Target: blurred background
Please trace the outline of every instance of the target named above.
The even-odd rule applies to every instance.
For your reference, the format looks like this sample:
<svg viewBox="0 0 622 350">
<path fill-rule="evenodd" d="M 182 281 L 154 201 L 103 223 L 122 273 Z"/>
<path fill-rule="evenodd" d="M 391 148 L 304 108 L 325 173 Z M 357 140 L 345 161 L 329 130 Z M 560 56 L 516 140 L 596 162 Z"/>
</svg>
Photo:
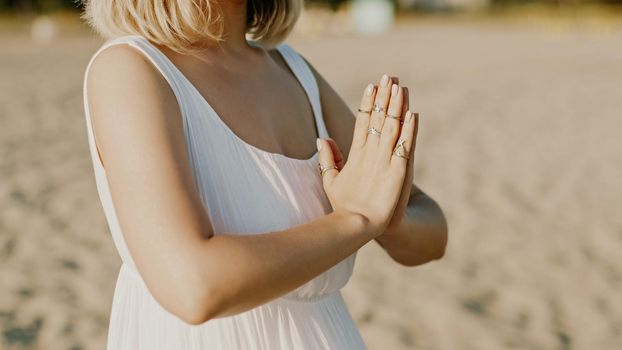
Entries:
<svg viewBox="0 0 622 350">
<path fill-rule="evenodd" d="M 316 0 L 308 3 L 289 42 L 329 81 L 354 110 L 364 86 L 386 72 L 397 76 L 411 91 L 411 107 L 422 114 L 414 180 L 444 208 L 450 227 L 450 242 L 444 259 L 414 269 L 397 265 L 373 242 L 360 250 L 353 277 L 343 293 L 369 349 L 622 349 L 622 60 L 622 2 L 570 0 Z M 104 349 L 109 315 L 120 259 L 114 247 L 98 198 L 87 146 L 81 82 L 88 59 L 103 42 L 79 19 L 80 5 L 73 0 L 0 0 L 0 349 Z"/>
</svg>

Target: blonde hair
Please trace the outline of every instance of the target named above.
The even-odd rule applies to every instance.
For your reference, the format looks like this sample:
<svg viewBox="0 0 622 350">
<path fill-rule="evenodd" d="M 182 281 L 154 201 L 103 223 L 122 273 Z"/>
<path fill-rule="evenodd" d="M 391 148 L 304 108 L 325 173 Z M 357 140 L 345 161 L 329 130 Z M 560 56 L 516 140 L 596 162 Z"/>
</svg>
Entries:
<svg viewBox="0 0 622 350">
<path fill-rule="evenodd" d="M 140 35 L 151 41 L 168 47 L 180 53 L 187 53 L 201 47 L 201 43 L 212 40 L 224 41 L 222 16 L 212 5 L 209 0 L 84 0 L 85 10 L 82 17 L 104 38 L 111 38 L 127 35 Z M 302 0 L 247 0 L 247 12 L 246 29 L 247 37 L 266 48 L 272 48 L 284 40 L 294 27 L 302 8 Z"/>
</svg>

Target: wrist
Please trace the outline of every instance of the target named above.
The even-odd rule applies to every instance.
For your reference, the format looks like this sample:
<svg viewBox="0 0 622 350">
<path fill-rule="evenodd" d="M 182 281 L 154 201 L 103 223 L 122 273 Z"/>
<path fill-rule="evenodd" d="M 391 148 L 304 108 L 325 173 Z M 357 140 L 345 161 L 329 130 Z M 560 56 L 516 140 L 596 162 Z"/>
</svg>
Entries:
<svg viewBox="0 0 622 350">
<path fill-rule="evenodd" d="M 336 209 L 332 214 L 338 218 L 340 227 L 345 228 L 349 231 L 357 235 L 366 237 L 370 240 L 374 238 L 379 235 L 382 230 L 374 225 L 369 218 L 362 214 L 354 212 L 344 209 Z"/>
</svg>

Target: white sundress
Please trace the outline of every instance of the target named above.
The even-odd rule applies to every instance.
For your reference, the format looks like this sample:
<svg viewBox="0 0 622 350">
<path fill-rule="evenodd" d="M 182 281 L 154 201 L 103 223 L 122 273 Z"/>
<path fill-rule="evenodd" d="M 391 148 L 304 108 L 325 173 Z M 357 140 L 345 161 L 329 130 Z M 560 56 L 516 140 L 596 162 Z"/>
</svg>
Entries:
<svg viewBox="0 0 622 350">
<path fill-rule="evenodd" d="M 105 170 L 98 156 L 92 130 L 86 93 L 86 79 L 93 59 L 105 48 L 119 44 L 131 45 L 147 57 L 169 83 L 177 99 L 182 115 L 187 149 L 193 174 L 203 203 L 209 215 L 215 234 L 224 233 L 255 234 L 283 229 L 302 224 L 330 213 L 331 207 L 322 186 L 321 178 L 316 168 L 318 153 L 307 159 L 298 159 L 260 149 L 243 141 L 227 126 L 190 82 L 160 50 L 142 36 L 124 36 L 106 42 L 93 56 L 87 66 L 84 78 L 84 104 L 89 147 L 99 197 L 116 247 L 122 260 L 113 297 L 107 341 L 107 350 L 130 349 L 134 350 L 257 349 L 345 349 L 352 350 L 365 349 L 365 345 L 339 291 L 349 281 L 354 265 L 356 252 L 325 272 L 288 294 L 248 311 L 232 316 L 212 319 L 200 325 L 187 324 L 161 306 L 150 293 L 136 268 L 125 242 L 110 194 Z M 328 137 L 322 114 L 319 90 L 312 72 L 304 60 L 290 45 L 282 43 L 277 48 L 304 89 L 311 104 L 319 137 Z"/>
</svg>

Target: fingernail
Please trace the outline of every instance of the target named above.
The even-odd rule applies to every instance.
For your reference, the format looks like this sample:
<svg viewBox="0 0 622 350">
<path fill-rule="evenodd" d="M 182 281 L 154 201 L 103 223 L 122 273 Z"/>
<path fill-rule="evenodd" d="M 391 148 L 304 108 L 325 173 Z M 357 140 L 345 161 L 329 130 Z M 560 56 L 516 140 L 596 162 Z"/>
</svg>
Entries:
<svg viewBox="0 0 622 350">
<path fill-rule="evenodd" d="M 316 138 L 316 144 L 318 152 L 321 151 L 322 145 L 320 139 L 321 138 Z"/>
<path fill-rule="evenodd" d="M 388 85 L 389 79 L 388 75 L 384 74 L 382 77 L 380 82 L 381 86 L 386 87 Z"/>
<path fill-rule="evenodd" d="M 371 96 L 373 92 L 374 86 L 372 83 L 369 83 L 366 88 L 365 90 L 365 94 L 368 96 Z"/>
<path fill-rule="evenodd" d="M 391 95 L 392 97 L 396 97 L 397 96 L 398 88 L 397 84 L 393 84 L 391 88 Z"/>
<path fill-rule="evenodd" d="M 406 113 L 406 122 L 410 122 L 412 118 L 413 113 L 409 110 Z"/>
</svg>

